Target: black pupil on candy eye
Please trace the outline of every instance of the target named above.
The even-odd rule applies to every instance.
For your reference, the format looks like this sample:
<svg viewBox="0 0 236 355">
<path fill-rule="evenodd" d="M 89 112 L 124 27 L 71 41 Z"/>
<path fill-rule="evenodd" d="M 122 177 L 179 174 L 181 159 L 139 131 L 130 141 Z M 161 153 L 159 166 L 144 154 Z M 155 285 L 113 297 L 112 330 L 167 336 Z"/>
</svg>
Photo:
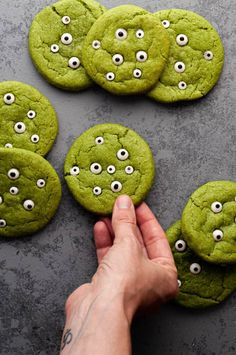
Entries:
<svg viewBox="0 0 236 355">
<path fill-rule="evenodd" d="M 140 59 L 144 59 L 144 56 L 142 55 L 141 54 Z"/>
<path fill-rule="evenodd" d="M 180 248 L 184 247 L 183 246 L 182 243 L 179 243 L 178 246 Z"/>
<path fill-rule="evenodd" d="M 186 84 L 182 83 L 182 87 L 186 86 L 184 85 Z"/>
<path fill-rule="evenodd" d="M 218 240 L 222 238 L 221 237 L 220 235 L 217 235 L 217 238 Z"/>
<path fill-rule="evenodd" d="M 180 41 L 184 41 L 184 37 L 180 37 Z"/>
<path fill-rule="evenodd" d="M 216 207 L 217 209 L 221 207 L 220 206 L 219 204 L 216 204 Z"/>
<path fill-rule="evenodd" d="M 30 209 L 32 209 L 32 205 L 29 204 L 28 207 Z"/>
<path fill-rule="evenodd" d="M 15 173 L 10 173 L 10 175 L 13 179 L 16 175 Z"/>
<path fill-rule="evenodd" d="M 124 156 L 125 155 L 125 151 L 122 151 L 121 154 L 122 155 Z"/>
<path fill-rule="evenodd" d="M 195 272 L 198 272 L 198 268 L 196 266 L 194 269 Z"/>
<path fill-rule="evenodd" d="M 98 164 L 97 166 L 96 164 L 94 167 L 95 170 L 98 170 L 99 168 Z"/>
<path fill-rule="evenodd" d="M 116 58 L 115 61 L 118 62 L 121 60 L 118 58 Z"/>
<path fill-rule="evenodd" d="M 124 33 L 123 35 L 123 32 L 120 32 L 118 33 L 119 37 L 123 37 Z"/>
<path fill-rule="evenodd" d="M 114 187 L 115 190 L 119 188 L 119 185 L 117 184 L 115 184 Z"/>
<path fill-rule="evenodd" d="M 20 125 L 19 123 L 18 128 L 21 129 L 22 127 L 21 123 Z"/>
<path fill-rule="evenodd" d="M 67 41 L 69 39 L 66 35 L 65 40 Z"/>
<path fill-rule="evenodd" d="M 11 100 L 11 96 L 9 94 L 7 97 L 7 100 Z"/>
<path fill-rule="evenodd" d="M 75 62 L 74 60 L 73 65 L 76 66 L 77 64 L 76 60 Z"/>
<path fill-rule="evenodd" d="M 98 143 L 101 143 L 101 140 L 99 138 Z"/>
<path fill-rule="evenodd" d="M 182 69 L 182 65 L 181 64 L 177 66 L 179 67 L 177 68 Z"/>
</svg>

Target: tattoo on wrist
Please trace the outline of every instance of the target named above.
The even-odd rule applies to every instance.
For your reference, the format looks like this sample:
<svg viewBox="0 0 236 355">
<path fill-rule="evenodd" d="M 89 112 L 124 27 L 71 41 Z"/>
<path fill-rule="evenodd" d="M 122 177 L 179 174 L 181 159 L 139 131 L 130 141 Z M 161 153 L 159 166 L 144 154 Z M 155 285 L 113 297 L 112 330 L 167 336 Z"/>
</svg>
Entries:
<svg viewBox="0 0 236 355">
<path fill-rule="evenodd" d="M 73 336 L 71 330 L 72 329 L 67 329 L 63 336 L 62 341 L 62 345 L 61 350 L 64 350 L 65 347 L 70 344 L 73 338 Z"/>
</svg>

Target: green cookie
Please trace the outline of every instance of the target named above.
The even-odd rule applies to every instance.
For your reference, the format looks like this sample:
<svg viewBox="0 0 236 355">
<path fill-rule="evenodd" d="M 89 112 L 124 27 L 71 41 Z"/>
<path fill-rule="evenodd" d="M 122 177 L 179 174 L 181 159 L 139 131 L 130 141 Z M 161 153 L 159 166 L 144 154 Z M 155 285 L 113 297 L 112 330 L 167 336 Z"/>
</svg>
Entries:
<svg viewBox="0 0 236 355">
<path fill-rule="evenodd" d="M 171 41 L 169 59 L 157 85 L 147 95 L 156 100 L 162 102 L 173 102 L 183 100 L 190 100 L 197 99 L 205 95 L 211 90 L 218 80 L 223 67 L 224 57 L 224 49 L 220 38 L 217 32 L 207 20 L 195 13 L 190 11 L 178 9 L 173 9 L 156 12 L 155 16 L 162 21 L 163 26 L 168 33 Z"/>
<path fill-rule="evenodd" d="M 167 60 L 169 49 L 169 40 L 168 35 L 161 25 L 160 21 L 154 16 L 143 9 L 132 5 L 124 5 L 112 9 L 103 14 L 95 23 L 90 30 L 84 43 L 82 57 L 84 66 L 91 78 L 104 88 L 112 93 L 119 95 L 126 95 L 146 92 L 152 88 L 158 80 Z"/>
<path fill-rule="evenodd" d="M 13 148 L 21 148 L 35 152 L 43 156 L 47 154 L 52 147 L 58 132 L 57 116 L 52 106 L 45 96 L 44 96 L 36 89 L 28 85 L 18 82 L 10 81 L 0 82 L 0 147 Z"/>
<path fill-rule="evenodd" d="M 152 153 L 147 143 L 134 131 L 126 127 L 116 124 L 101 124 L 92 127 L 82 134 L 73 144 L 66 158 L 64 170 L 66 182 L 75 199 L 83 206 L 92 212 L 99 214 L 106 215 L 111 213 L 116 198 L 122 194 L 128 194 L 132 199 L 135 205 L 139 204 L 145 197 L 151 187 L 154 177 L 155 168 Z"/>
<path fill-rule="evenodd" d="M 29 46 L 30 54 L 35 65 L 38 70 L 46 79 L 51 84 L 62 89 L 74 91 L 82 90 L 90 86 L 92 82 L 85 72 L 84 68 L 81 64 L 81 53 L 84 40 L 90 28 L 97 18 L 103 14 L 106 9 L 94 0 L 61 0 L 47 7 L 37 14 L 32 23 L 29 36 Z"/>
<path fill-rule="evenodd" d="M 0 148 L 0 155 L 0 236 L 9 237 L 16 237 L 31 234 L 39 230 L 47 224 L 55 214 L 59 204 L 61 196 L 61 187 L 59 179 L 55 171 L 49 163 L 43 158 L 37 154 L 21 149 L 12 149 Z"/>
<path fill-rule="evenodd" d="M 178 273 L 179 293 L 176 299 L 177 303 L 183 306 L 193 308 L 202 308 L 219 304 L 236 289 L 236 266 L 223 267 L 207 263 L 195 255 L 188 246 L 182 234 L 181 227 L 181 221 L 178 221 L 167 230 L 167 235 L 174 257 Z"/>
<path fill-rule="evenodd" d="M 232 263 L 236 263 L 236 183 L 229 181 L 217 181 L 213 182 L 210 182 L 197 189 L 191 196 L 183 212 L 182 219 L 182 228 L 183 234 L 190 248 L 202 258 L 209 262 L 227 264 Z"/>
</svg>

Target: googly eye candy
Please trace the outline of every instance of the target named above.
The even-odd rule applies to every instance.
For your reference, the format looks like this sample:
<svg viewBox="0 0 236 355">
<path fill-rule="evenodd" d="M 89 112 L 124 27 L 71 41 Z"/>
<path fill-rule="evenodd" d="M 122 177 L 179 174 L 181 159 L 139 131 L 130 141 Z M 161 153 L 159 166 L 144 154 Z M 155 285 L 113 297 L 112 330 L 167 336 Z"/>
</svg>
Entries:
<svg viewBox="0 0 236 355">
<path fill-rule="evenodd" d="M 127 34 L 128 35 L 126 30 L 124 29 L 117 29 L 115 33 L 115 37 L 119 40 L 123 40 L 127 38 Z"/>
<path fill-rule="evenodd" d="M 11 193 L 9 194 L 16 195 L 19 193 L 19 189 L 16 187 L 11 187 L 9 191 Z"/>
<path fill-rule="evenodd" d="M 140 29 L 136 31 L 136 36 L 139 40 L 140 39 L 144 37 L 144 31 L 141 29 Z"/>
<path fill-rule="evenodd" d="M 24 209 L 28 211 L 32 211 L 35 206 L 34 202 L 31 200 L 27 200 L 25 201 L 24 201 L 23 205 Z"/>
<path fill-rule="evenodd" d="M 113 63 L 118 66 L 122 64 L 124 61 L 124 60 L 123 56 L 119 54 L 115 54 L 112 58 Z"/>
<path fill-rule="evenodd" d="M 98 49 L 101 47 L 101 42 L 98 40 L 94 40 L 92 43 L 92 47 L 97 50 Z"/>
<path fill-rule="evenodd" d="M 148 56 L 146 52 L 144 51 L 139 51 L 136 53 L 136 57 L 137 61 L 141 62 L 145 62 L 147 60 Z"/>
<path fill-rule="evenodd" d="M 68 45 L 72 43 L 73 39 L 72 35 L 69 33 L 64 33 L 61 37 L 61 42 L 66 45 Z"/>
<path fill-rule="evenodd" d="M 3 202 L 3 199 L 1 195 L 0 197 L 0 204 L 4 203 Z"/>
<path fill-rule="evenodd" d="M 111 185 L 111 190 L 114 192 L 120 192 L 122 189 L 122 184 L 118 181 L 113 181 Z"/>
<path fill-rule="evenodd" d="M 101 165 L 97 163 L 93 163 L 92 165 L 91 163 L 90 170 L 93 174 L 100 174 L 102 170 L 102 169 Z"/>
<path fill-rule="evenodd" d="M 163 19 L 162 24 L 164 28 L 169 28 L 170 26 L 170 22 L 168 20 L 164 20 Z"/>
<path fill-rule="evenodd" d="M 211 51 L 208 51 L 204 52 L 204 58 L 209 61 L 213 59 L 214 56 L 212 52 Z"/>
<path fill-rule="evenodd" d="M 102 137 L 98 137 L 95 139 L 95 143 L 98 145 L 102 145 L 104 142 L 104 138 Z"/>
<path fill-rule="evenodd" d="M 0 228 L 3 228 L 7 226 L 7 224 L 5 220 L 4 219 L 0 219 Z"/>
<path fill-rule="evenodd" d="M 212 212 L 217 213 L 221 212 L 223 207 L 221 203 L 217 201 L 216 201 L 212 203 L 211 208 Z"/>
<path fill-rule="evenodd" d="M 130 175 L 134 172 L 134 168 L 131 166 L 127 166 L 125 169 L 126 174 Z"/>
<path fill-rule="evenodd" d="M 80 60 L 76 57 L 71 57 L 68 62 L 69 67 L 73 69 L 77 69 L 80 65 L 81 64 Z"/>
<path fill-rule="evenodd" d="M 52 53 L 58 53 L 59 51 L 59 46 L 56 44 L 52 44 L 50 48 Z"/>
<path fill-rule="evenodd" d="M 183 46 L 187 45 L 188 41 L 188 37 L 184 34 L 179 34 L 176 38 L 176 42 L 179 46 Z"/>
<path fill-rule="evenodd" d="M 185 71 L 185 64 L 182 62 L 176 62 L 174 66 L 174 68 L 177 73 L 181 73 Z"/>
<path fill-rule="evenodd" d="M 114 174 L 116 170 L 115 166 L 113 165 L 109 165 L 107 168 L 107 172 L 110 174 Z"/>
<path fill-rule="evenodd" d="M 101 195 L 102 191 L 101 187 L 97 186 L 95 188 L 94 186 L 93 193 L 93 194 L 97 196 Z"/>
<path fill-rule="evenodd" d="M 177 240 L 175 244 L 175 249 L 180 252 L 182 252 L 186 250 L 186 242 L 183 240 Z"/>
<path fill-rule="evenodd" d="M 46 183 L 44 179 L 38 179 L 37 181 L 37 185 L 40 189 L 41 188 L 45 187 Z"/>
<path fill-rule="evenodd" d="M 190 272 L 193 274 L 199 274 L 201 271 L 201 267 L 198 263 L 194 263 L 190 265 Z"/>
<path fill-rule="evenodd" d="M 213 239 L 218 242 L 219 241 L 221 241 L 222 240 L 224 235 L 222 231 L 220 230 L 214 230 L 213 233 Z"/>
<path fill-rule="evenodd" d="M 27 117 L 30 119 L 32 119 L 36 117 L 36 112 L 32 110 L 29 110 L 27 114 Z"/>
<path fill-rule="evenodd" d="M 11 180 L 15 180 L 19 178 L 20 174 L 18 170 L 14 168 L 10 169 L 8 172 L 8 176 Z"/>
<path fill-rule="evenodd" d="M 61 20 L 63 24 L 68 25 L 71 21 L 70 17 L 68 16 L 63 16 Z"/>
<path fill-rule="evenodd" d="M 125 149 L 120 149 L 117 153 L 117 158 L 122 161 L 127 160 L 129 156 L 129 154 L 127 150 Z"/>
<path fill-rule="evenodd" d="M 13 148 L 13 145 L 10 143 L 6 143 L 5 146 L 5 148 Z"/>
<path fill-rule="evenodd" d="M 4 100 L 5 104 L 10 105 L 14 103 L 15 101 L 15 97 L 12 93 L 8 93 L 4 95 Z"/>
<path fill-rule="evenodd" d="M 36 143 L 35 144 L 39 142 L 40 138 L 37 134 L 35 134 L 31 136 L 31 139 L 32 143 Z"/>
<path fill-rule="evenodd" d="M 21 134 L 25 132 L 26 128 L 25 124 L 22 122 L 17 122 L 14 127 L 15 132 L 19 134 Z"/>
<path fill-rule="evenodd" d="M 178 86 L 180 90 L 185 90 L 187 88 L 187 84 L 183 81 L 179 82 Z"/>
<path fill-rule="evenodd" d="M 110 72 L 106 74 L 106 79 L 109 81 L 113 81 L 115 78 L 115 74 L 112 72 Z"/>
<path fill-rule="evenodd" d="M 79 167 L 77 166 L 73 166 L 70 170 L 70 174 L 73 176 L 75 176 L 79 175 L 80 171 Z"/>
<path fill-rule="evenodd" d="M 133 72 L 133 76 L 138 79 L 141 78 L 142 74 L 142 71 L 139 69 L 135 69 Z"/>
</svg>

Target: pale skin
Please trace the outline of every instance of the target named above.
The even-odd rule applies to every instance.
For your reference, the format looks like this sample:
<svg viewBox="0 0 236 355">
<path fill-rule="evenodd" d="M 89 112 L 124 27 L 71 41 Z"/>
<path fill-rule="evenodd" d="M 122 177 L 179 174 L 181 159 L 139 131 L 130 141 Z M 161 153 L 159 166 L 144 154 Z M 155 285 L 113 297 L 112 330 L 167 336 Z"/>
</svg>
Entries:
<svg viewBox="0 0 236 355">
<path fill-rule="evenodd" d="M 61 344 L 61 355 L 121 355 L 131 355 L 131 346 L 130 327 L 135 314 L 140 311 L 157 308 L 163 303 L 175 297 L 178 291 L 177 278 L 177 273 L 173 257 L 164 231 L 147 205 L 143 203 L 135 210 L 131 199 L 124 195 L 117 199 L 113 210 L 112 219 L 105 218 L 96 223 L 94 227 L 94 236 L 98 261 L 98 268 L 90 283 L 82 285 L 71 294 L 66 303 L 66 321 Z"/>
</svg>

